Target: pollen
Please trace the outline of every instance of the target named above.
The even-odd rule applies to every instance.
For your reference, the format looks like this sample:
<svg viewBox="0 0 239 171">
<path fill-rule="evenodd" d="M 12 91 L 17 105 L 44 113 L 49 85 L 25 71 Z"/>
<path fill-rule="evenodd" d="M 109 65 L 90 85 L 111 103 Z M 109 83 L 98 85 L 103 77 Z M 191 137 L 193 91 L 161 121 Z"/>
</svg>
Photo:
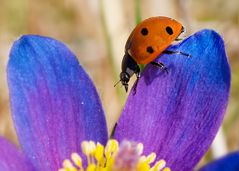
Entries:
<svg viewBox="0 0 239 171">
<path fill-rule="evenodd" d="M 155 162 L 157 155 L 153 152 L 147 156 L 143 155 L 143 144 L 129 141 L 123 141 L 119 144 L 117 140 L 112 139 L 107 142 L 105 148 L 102 144 L 91 141 L 83 141 L 81 145 L 82 151 L 86 157 L 86 161 L 84 161 L 88 163 L 83 164 L 83 160 L 81 156 L 74 152 L 71 156 L 71 159 L 67 159 L 63 161 L 62 168 L 57 171 L 170 171 L 170 167 L 166 167 L 166 162 L 162 159 Z"/>
</svg>

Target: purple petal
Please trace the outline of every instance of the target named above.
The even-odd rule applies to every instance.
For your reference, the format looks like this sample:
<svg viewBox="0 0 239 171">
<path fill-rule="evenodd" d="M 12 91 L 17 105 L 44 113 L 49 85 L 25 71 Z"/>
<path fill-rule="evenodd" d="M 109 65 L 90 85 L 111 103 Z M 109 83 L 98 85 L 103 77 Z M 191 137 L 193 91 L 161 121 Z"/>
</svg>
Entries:
<svg viewBox="0 0 239 171">
<path fill-rule="evenodd" d="M 0 171 L 34 171 L 33 167 L 31 163 L 24 154 L 23 152 L 16 148 L 17 147 L 2 137 L 0 137 Z"/>
<path fill-rule="evenodd" d="M 202 168 L 201 167 L 200 171 L 238 171 L 239 169 L 239 151 L 235 152 L 234 152 L 217 160 L 213 161 L 206 165 Z"/>
<path fill-rule="evenodd" d="M 138 84 L 135 96 L 132 90 L 130 94 L 115 131 L 115 138 L 119 140 L 127 139 L 144 143 L 146 154 L 154 151 L 158 154 L 158 158 L 164 158 L 173 171 L 184 171 L 192 170 L 197 163 L 209 147 L 223 119 L 224 114 L 228 101 L 230 85 L 230 70 L 225 52 L 223 40 L 217 33 L 211 30 L 203 30 L 190 37 L 179 44 L 170 47 L 171 50 L 184 52 L 190 54 L 191 58 L 178 54 L 170 55 L 163 54 L 156 60 L 164 63 L 167 67 L 169 73 L 162 71 L 156 67 L 149 64 L 145 69 Z"/>
<path fill-rule="evenodd" d="M 17 42 L 15 42 L 11 50 L 7 71 L 12 113 L 16 129 L 21 145 L 38 170 L 57 170 L 61 165 L 63 160 L 70 157 L 71 153 L 76 151 L 80 153 L 81 140 L 93 140 L 105 144 L 107 140 L 107 131 L 105 119 L 101 103 L 94 86 L 92 82 L 79 63 L 74 55 L 65 45 L 58 41 L 50 38 L 33 35 L 22 36 Z"/>
</svg>

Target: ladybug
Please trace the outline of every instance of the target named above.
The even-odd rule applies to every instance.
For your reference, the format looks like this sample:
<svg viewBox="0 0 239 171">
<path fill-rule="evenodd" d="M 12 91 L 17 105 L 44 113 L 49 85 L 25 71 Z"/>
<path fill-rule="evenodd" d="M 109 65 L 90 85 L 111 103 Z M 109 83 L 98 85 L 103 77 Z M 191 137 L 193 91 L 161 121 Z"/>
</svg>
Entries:
<svg viewBox="0 0 239 171">
<path fill-rule="evenodd" d="M 166 50 L 170 45 L 174 41 L 182 40 L 178 38 L 181 33 L 184 32 L 184 28 L 181 23 L 173 19 L 166 17 L 162 16 L 152 17 L 145 20 L 140 23 L 134 28 L 129 37 L 126 43 L 125 48 L 125 53 L 122 62 L 121 67 L 120 80 L 114 85 L 116 86 L 120 81 L 125 88 L 126 92 L 128 91 L 128 83 L 131 77 L 135 74 L 137 78 L 135 88 L 140 77 L 140 69 L 138 64 L 151 64 L 167 72 L 167 69 L 163 63 L 159 62 L 153 62 L 161 53 L 174 54 L 176 53 L 188 56 L 191 56 L 183 52 Z"/>
</svg>

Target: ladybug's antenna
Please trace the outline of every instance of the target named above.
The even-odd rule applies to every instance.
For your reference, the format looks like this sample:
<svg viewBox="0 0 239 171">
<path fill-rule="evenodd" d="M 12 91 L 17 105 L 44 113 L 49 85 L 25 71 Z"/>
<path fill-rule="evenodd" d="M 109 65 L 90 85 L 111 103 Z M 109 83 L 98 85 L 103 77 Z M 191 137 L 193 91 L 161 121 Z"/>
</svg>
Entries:
<svg viewBox="0 0 239 171">
<path fill-rule="evenodd" d="M 128 90 L 128 84 L 126 83 L 122 83 L 122 86 L 126 87 L 125 88 L 126 93 Z M 114 84 L 114 87 L 116 87 L 121 80 L 120 80 Z"/>
<path fill-rule="evenodd" d="M 122 80 L 117 81 L 114 85 L 114 87 L 118 86 L 116 85 Z"/>
</svg>

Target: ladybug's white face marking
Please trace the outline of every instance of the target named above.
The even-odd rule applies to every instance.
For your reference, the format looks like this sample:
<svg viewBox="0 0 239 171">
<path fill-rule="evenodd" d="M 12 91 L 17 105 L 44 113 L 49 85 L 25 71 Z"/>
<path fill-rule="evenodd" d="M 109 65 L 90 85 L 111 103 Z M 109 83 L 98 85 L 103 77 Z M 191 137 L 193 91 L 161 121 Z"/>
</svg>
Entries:
<svg viewBox="0 0 239 171">
<path fill-rule="evenodd" d="M 131 69 L 127 67 L 126 71 L 130 76 L 131 77 L 135 72 Z"/>
</svg>

